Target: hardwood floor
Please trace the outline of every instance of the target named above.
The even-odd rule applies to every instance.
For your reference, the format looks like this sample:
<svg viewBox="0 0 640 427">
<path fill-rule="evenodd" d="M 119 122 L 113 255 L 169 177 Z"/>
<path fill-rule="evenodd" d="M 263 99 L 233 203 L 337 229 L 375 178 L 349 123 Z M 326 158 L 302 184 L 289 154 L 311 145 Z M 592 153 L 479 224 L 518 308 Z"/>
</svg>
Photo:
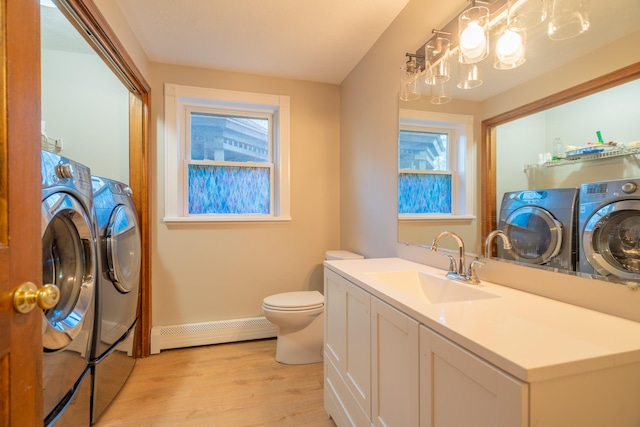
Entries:
<svg viewBox="0 0 640 427">
<path fill-rule="evenodd" d="M 323 408 L 323 363 L 304 365 L 285 365 L 274 361 L 276 339 L 260 340 L 163 351 L 159 354 L 138 360 L 128 381 L 94 427 L 197 427 L 255 427 L 259 426 L 298 427 L 336 427 Z"/>
</svg>

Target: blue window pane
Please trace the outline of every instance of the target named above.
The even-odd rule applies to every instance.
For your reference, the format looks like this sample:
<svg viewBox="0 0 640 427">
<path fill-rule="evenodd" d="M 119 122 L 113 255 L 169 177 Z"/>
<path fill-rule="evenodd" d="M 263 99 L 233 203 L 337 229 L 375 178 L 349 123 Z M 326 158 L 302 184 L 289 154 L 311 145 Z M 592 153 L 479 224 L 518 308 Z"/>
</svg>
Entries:
<svg viewBox="0 0 640 427">
<path fill-rule="evenodd" d="M 424 170 L 433 170 L 444 171 L 448 170 L 448 133 L 409 131 L 401 130 L 399 134 L 399 169 Z"/>
<path fill-rule="evenodd" d="M 451 187 L 452 179 L 451 175 L 441 174 L 399 174 L 398 179 L 398 208 L 400 214 L 452 213 L 452 195 Z"/>
<path fill-rule="evenodd" d="M 190 155 L 191 160 L 208 160 L 238 162 L 269 162 L 269 122 L 268 118 L 243 117 L 198 113 L 191 112 L 190 117 L 190 130 L 191 134 Z"/>
<path fill-rule="evenodd" d="M 230 167 L 203 165 L 188 165 L 188 214 L 270 214 L 270 169 L 253 167 Z"/>
</svg>

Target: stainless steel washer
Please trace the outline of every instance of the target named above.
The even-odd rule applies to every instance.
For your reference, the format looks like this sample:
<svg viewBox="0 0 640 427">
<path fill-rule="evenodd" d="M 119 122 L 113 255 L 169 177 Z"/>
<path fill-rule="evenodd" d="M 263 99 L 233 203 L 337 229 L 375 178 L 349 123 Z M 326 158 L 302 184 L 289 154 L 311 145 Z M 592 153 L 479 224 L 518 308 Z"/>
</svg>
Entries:
<svg viewBox="0 0 640 427">
<path fill-rule="evenodd" d="M 580 242 L 580 272 L 604 276 L 611 280 L 616 280 L 640 282 L 640 178 L 588 183 L 581 184 L 579 212 Z"/>
<path fill-rule="evenodd" d="M 138 225 L 136 208 L 132 198 L 132 191 L 128 185 L 111 179 L 93 176 L 92 182 L 98 231 L 98 279 L 96 287 L 96 318 L 90 360 L 93 383 L 91 423 L 96 422 L 127 380 L 135 364 L 134 348 L 140 289 L 140 276 L 142 253 L 140 229 Z"/>
<path fill-rule="evenodd" d="M 513 248 L 506 250 L 498 244 L 498 257 L 528 264 L 544 266 L 570 271 L 576 271 L 577 247 L 575 232 L 578 188 L 562 188 L 558 189 L 528 190 L 505 193 L 501 205 L 499 223 L 499 228 L 505 232 Z"/>
<path fill-rule="evenodd" d="M 88 167 L 53 153 L 42 151 L 41 158 L 42 190 L 42 227 L 43 283 L 54 283 L 60 290 L 60 299 L 56 306 L 43 312 L 43 393 L 45 426 L 58 425 L 88 425 L 90 420 L 90 381 L 88 360 L 93 328 L 94 300 L 94 283 L 96 276 L 96 248 L 94 214 L 92 199 L 90 171 Z"/>
</svg>

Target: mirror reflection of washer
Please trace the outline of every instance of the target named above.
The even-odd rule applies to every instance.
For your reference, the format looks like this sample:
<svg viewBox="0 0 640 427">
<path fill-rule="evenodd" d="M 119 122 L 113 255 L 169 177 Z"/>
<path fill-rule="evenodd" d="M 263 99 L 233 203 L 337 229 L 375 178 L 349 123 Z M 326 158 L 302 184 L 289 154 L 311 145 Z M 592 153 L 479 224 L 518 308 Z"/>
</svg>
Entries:
<svg viewBox="0 0 640 427">
<path fill-rule="evenodd" d="M 43 284 L 54 283 L 60 290 L 60 300 L 53 308 L 43 311 L 43 385 L 44 425 L 86 425 L 90 418 L 90 380 L 88 358 L 92 336 L 94 307 L 94 283 L 96 275 L 96 257 L 95 234 L 90 172 L 88 167 L 53 153 L 41 151 L 42 198 L 42 265 Z"/>
<path fill-rule="evenodd" d="M 577 244 L 575 236 L 576 214 L 578 188 L 561 188 L 555 189 L 529 190 L 510 192 L 504 194 L 501 206 L 498 228 L 504 231 L 511 244 L 511 249 L 504 249 L 498 244 L 498 256 L 504 259 L 513 260 L 528 264 L 545 266 L 575 272 L 577 260 Z"/>
<path fill-rule="evenodd" d="M 94 340 L 90 356 L 93 376 L 93 398 L 91 422 L 95 423 L 126 382 L 135 364 L 135 353 L 134 348 L 140 287 L 141 253 L 141 239 L 136 210 L 132 197 L 132 191 L 128 185 L 111 179 L 93 176 L 92 183 L 98 231 L 98 280 L 96 286 L 96 318 L 94 332 Z"/>
<path fill-rule="evenodd" d="M 580 194 L 579 222 L 581 239 L 580 248 L 580 272 L 604 276 L 611 280 L 640 282 L 640 178 L 587 183 L 582 184 Z"/>
</svg>

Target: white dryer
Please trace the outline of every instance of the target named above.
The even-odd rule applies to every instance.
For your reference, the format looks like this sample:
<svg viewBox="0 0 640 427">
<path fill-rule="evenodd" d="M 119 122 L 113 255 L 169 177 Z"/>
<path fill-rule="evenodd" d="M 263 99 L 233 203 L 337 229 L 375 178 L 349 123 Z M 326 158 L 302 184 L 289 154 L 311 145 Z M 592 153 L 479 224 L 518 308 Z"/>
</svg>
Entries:
<svg viewBox="0 0 640 427">
<path fill-rule="evenodd" d="M 53 153 L 41 151 L 42 198 L 42 275 L 44 284 L 53 283 L 60 289 L 60 300 L 54 307 L 43 311 L 43 380 L 44 426 L 88 425 L 90 420 L 90 396 L 89 353 L 92 336 L 94 307 L 94 282 L 96 275 L 96 247 L 90 171 L 88 167 Z"/>
<path fill-rule="evenodd" d="M 135 364 L 134 346 L 139 302 L 141 262 L 142 257 L 141 236 L 131 189 L 128 185 L 111 179 L 93 176 L 92 183 L 98 231 L 98 280 L 96 286 L 96 318 L 90 360 L 93 382 L 93 392 L 91 422 L 96 422 L 127 380 Z"/>
<path fill-rule="evenodd" d="M 579 272 L 599 275 L 613 281 L 625 281 L 640 282 L 640 178 L 587 183 L 581 184 L 579 212 L 580 252 Z"/>
</svg>

